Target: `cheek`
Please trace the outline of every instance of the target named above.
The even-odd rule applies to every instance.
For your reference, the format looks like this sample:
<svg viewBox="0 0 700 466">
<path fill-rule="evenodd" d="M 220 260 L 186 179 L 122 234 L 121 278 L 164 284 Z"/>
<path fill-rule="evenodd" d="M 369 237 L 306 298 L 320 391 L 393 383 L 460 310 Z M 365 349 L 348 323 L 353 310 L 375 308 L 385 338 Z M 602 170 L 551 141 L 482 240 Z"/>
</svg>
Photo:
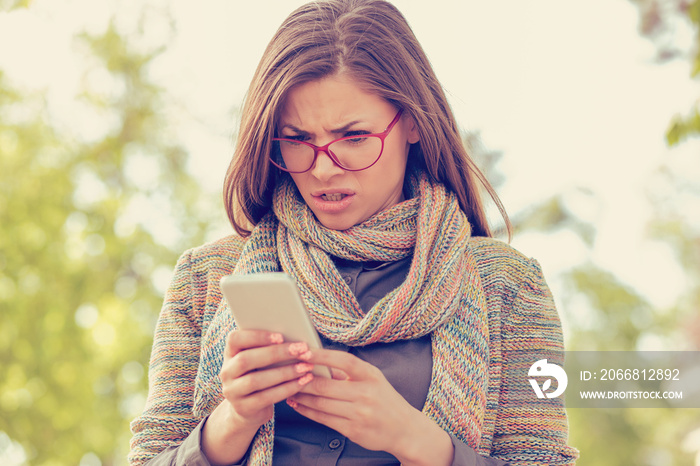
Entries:
<svg viewBox="0 0 700 466">
<path fill-rule="evenodd" d="M 371 175 L 367 177 L 366 182 L 367 192 L 373 199 L 372 203 L 378 205 L 386 207 L 390 204 L 400 201 L 403 196 L 403 187 L 405 175 L 407 158 L 405 150 L 398 149 L 390 153 L 384 154 L 378 164 L 374 166 Z M 384 160 L 384 155 L 389 156 Z"/>
<path fill-rule="evenodd" d="M 378 181 L 385 184 L 390 181 L 395 182 L 403 178 L 405 174 L 407 162 L 408 146 L 399 144 L 392 144 L 391 146 L 385 147 L 385 152 L 379 162 L 383 162 L 379 167 Z"/>
<path fill-rule="evenodd" d="M 290 174 L 287 176 L 290 176 L 297 188 L 302 194 L 306 191 L 304 188 L 306 184 L 306 174 Z"/>
</svg>

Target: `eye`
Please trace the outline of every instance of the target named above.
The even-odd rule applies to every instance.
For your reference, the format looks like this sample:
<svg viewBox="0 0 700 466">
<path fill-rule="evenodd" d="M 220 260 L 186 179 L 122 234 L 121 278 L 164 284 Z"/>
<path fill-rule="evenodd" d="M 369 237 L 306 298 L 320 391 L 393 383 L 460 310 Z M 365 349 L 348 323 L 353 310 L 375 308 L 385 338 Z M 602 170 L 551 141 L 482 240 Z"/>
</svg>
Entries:
<svg viewBox="0 0 700 466">
<path fill-rule="evenodd" d="M 359 130 L 355 131 L 350 131 L 345 133 L 344 137 L 349 139 L 343 139 L 347 142 L 354 143 L 358 143 L 362 142 L 367 139 L 361 136 L 372 134 L 368 131 Z"/>
<path fill-rule="evenodd" d="M 362 130 L 357 130 L 353 131 L 349 131 L 345 133 L 344 137 L 348 137 L 355 136 L 372 134 L 368 131 Z"/>
<path fill-rule="evenodd" d="M 281 138 L 297 141 L 303 141 L 308 138 L 304 135 L 282 135 Z"/>
</svg>

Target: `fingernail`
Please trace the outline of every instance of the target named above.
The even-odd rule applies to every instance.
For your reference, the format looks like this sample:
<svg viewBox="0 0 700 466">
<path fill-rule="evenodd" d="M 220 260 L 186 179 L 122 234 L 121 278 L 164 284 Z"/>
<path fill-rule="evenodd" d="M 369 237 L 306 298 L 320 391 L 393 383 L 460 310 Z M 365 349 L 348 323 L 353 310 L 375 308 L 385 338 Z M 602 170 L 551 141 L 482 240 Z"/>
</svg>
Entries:
<svg viewBox="0 0 700 466">
<path fill-rule="evenodd" d="M 302 377 L 298 379 L 298 383 L 303 386 L 307 384 L 313 380 L 313 375 L 312 373 L 308 373 Z"/>
<path fill-rule="evenodd" d="M 271 343 L 276 344 L 284 343 L 283 342 L 284 340 L 282 334 L 278 333 L 272 333 L 269 338 Z"/>
<path fill-rule="evenodd" d="M 312 353 L 309 351 L 307 351 L 303 353 L 299 355 L 298 354 L 298 358 L 302 360 L 307 361 L 311 359 Z"/>
<path fill-rule="evenodd" d="M 303 373 L 308 372 L 312 370 L 314 366 L 311 364 L 301 362 L 303 363 L 299 363 L 295 364 L 295 369 L 297 373 Z"/>
<path fill-rule="evenodd" d="M 308 347 L 306 343 L 304 342 L 296 342 L 289 345 L 289 353 L 293 356 L 298 356 L 306 352 L 308 352 Z"/>
<path fill-rule="evenodd" d="M 287 404 L 294 409 L 295 409 L 298 407 L 298 403 L 294 400 L 290 398 L 286 400 Z"/>
</svg>

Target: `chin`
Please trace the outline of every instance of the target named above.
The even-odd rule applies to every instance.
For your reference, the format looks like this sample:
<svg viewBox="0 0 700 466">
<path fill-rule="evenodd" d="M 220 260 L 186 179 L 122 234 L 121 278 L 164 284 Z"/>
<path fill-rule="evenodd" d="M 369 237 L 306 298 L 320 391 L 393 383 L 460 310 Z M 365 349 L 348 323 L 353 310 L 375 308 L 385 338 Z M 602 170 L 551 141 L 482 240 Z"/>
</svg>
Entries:
<svg viewBox="0 0 700 466">
<path fill-rule="evenodd" d="M 340 231 L 346 230 L 353 227 L 362 221 L 355 221 L 347 217 L 337 217 L 326 215 L 321 215 L 315 214 L 318 221 L 325 227 L 329 229 Z"/>
<path fill-rule="evenodd" d="M 323 226 L 329 229 L 334 230 L 341 231 L 346 230 L 353 227 L 355 223 L 347 221 L 343 221 L 339 219 L 321 219 L 320 222 Z"/>
</svg>

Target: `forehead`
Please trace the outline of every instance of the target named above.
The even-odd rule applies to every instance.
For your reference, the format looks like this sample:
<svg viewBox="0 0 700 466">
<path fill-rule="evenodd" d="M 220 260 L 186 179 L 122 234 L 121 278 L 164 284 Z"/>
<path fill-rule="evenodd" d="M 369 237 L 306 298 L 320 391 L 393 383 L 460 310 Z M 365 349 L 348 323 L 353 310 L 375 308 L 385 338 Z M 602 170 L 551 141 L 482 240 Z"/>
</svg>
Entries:
<svg viewBox="0 0 700 466">
<path fill-rule="evenodd" d="M 337 74 L 297 85 L 290 89 L 280 108 L 279 115 L 281 124 L 297 124 L 320 121 L 337 123 L 344 119 L 363 116 L 367 118 L 382 115 L 387 111 L 391 112 L 393 106 L 383 98 L 366 90 L 360 82 L 344 74 Z"/>
</svg>

